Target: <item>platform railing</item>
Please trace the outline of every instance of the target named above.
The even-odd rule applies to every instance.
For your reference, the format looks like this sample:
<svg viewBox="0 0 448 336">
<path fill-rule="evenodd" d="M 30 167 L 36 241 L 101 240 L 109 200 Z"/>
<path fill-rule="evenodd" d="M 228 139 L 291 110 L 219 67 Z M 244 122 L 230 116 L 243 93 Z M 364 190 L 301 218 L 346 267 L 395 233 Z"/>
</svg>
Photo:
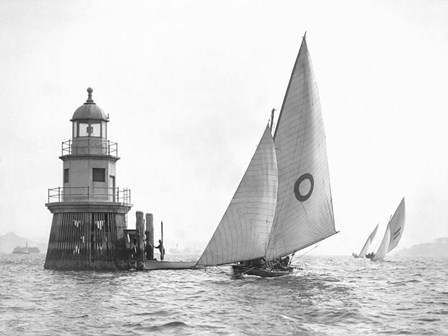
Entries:
<svg viewBox="0 0 448 336">
<path fill-rule="evenodd" d="M 69 155 L 80 155 L 101 154 L 105 155 L 118 156 L 118 143 L 103 139 L 93 138 L 87 137 L 89 138 L 81 139 L 69 140 L 62 142 L 62 156 Z"/>
<path fill-rule="evenodd" d="M 125 205 L 131 204 L 131 189 L 125 188 L 120 189 L 120 188 L 91 187 L 87 186 L 88 187 L 60 187 L 48 189 L 48 203 L 63 202 L 106 202 L 121 203 Z"/>
</svg>

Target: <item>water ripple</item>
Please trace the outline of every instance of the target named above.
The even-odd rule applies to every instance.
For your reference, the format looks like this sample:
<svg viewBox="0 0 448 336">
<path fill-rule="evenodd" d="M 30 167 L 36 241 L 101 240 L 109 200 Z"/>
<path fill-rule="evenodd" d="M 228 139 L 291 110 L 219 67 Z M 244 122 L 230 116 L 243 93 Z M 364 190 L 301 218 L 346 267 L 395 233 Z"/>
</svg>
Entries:
<svg viewBox="0 0 448 336">
<path fill-rule="evenodd" d="M 43 270 L 44 255 L 2 255 L 0 259 L 0 335 L 146 335 L 151 332 L 166 335 L 269 335 L 273 334 L 334 335 L 360 334 L 367 335 L 437 335 L 448 334 L 448 264 L 446 259 L 410 259 L 391 257 L 389 261 L 375 263 L 365 260 L 348 257 L 305 257 L 299 260 L 302 270 L 290 276 L 271 279 L 252 277 L 233 279 L 228 267 L 199 270 L 136 272 L 66 272 Z"/>
</svg>

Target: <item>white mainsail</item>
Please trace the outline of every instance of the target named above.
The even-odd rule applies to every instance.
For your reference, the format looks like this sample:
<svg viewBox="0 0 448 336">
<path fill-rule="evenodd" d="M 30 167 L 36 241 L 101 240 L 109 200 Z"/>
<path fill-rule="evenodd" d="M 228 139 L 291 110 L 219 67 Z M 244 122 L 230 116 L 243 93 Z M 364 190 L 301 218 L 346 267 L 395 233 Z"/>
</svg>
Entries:
<svg viewBox="0 0 448 336">
<path fill-rule="evenodd" d="M 390 240 L 388 248 L 388 252 L 392 251 L 398 244 L 401 238 L 403 232 L 405 221 L 405 199 L 403 198 L 394 214 L 391 219 L 389 223 L 390 231 Z"/>
<path fill-rule="evenodd" d="M 199 265 L 207 266 L 218 265 L 244 260 L 259 258 L 265 255 L 270 230 L 272 225 L 277 197 L 278 175 L 274 144 L 269 127 L 266 128 L 260 142 L 243 178 L 214 234 L 197 263 Z"/>
<path fill-rule="evenodd" d="M 373 231 L 370 234 L 365 243 L 358 256 L 358 257 L 363 258 L 365 257 L 370 247 L 372 242 L 374 239 L 376 235 L 379 224 L 377 224 L 377 225 Z"/>
<path fill-rule="evenodd" d="M 405 199 L 403 198 L 394 214 L 390 219 L 387 226 L 383 239 L 377 251 L 372 259 L 373 261 L 380 260 L 384 259 L 387 253 L 393 250 L 398 244 L 401 238 L 403 232 L 405 221 Z"/>
<path fill-rule="evenodd" d="M 382 260 L 384 259 L 388 251 L 389 244 L 390 238 L 390 229 L 389 225 L 388 225 L 380 245 L 377 251 L 372 259 L 373 261 Z"/>
<path fill-rule="evenodd" d="M 274 220 L 265 259 L 270 260 L 295 252 L 324 239 L 336 233 L 330 184 L 329 171 L 326 149 L 326 140 L 321 112 L 321 108 L 317 86 L 305 37 L 304 36 L 293 70 L 285 96 L 277 124 L 274 139 L 276 150 L 278 166 L 278 194 Z"/>
</svg>

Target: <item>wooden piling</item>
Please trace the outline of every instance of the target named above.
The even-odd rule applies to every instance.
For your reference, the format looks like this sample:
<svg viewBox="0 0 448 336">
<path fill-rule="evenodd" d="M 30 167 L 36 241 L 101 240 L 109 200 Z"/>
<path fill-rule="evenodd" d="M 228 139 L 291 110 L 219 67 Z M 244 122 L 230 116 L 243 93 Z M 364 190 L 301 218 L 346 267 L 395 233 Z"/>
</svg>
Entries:
<svg viewBox="0 0 448 336">
<path fill-rule="evenodd" d="M 149 261 L 154 259 L 154 231 L 153 218 L 153 214 L 151 213 L 147 213 L 146 216 L 146 229 L 145 233 L 146 237 L 146 257 Z"/>
<path fill-rule="evenodd" d="M 139 270 L 144 269 L 144 262 L 145 258 L 144 249 L 144 239 L 145 235 L 144 230 L 145 232 L 144 227 L 143 212 L 137 210 L 136 215 L 136 227 L 137 249 L 137 269 Z"/>
</svg>

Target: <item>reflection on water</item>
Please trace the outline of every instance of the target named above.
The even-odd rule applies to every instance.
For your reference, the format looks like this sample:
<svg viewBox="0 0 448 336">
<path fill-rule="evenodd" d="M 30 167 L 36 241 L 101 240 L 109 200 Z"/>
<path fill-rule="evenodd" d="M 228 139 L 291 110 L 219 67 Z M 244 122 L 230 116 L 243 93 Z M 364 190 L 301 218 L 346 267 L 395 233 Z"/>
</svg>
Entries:
<svg viewBox="0 0 448 336">
<path fill-rule="evenodd" d="M 392 256 L 388 261 L 376 262 L 348 257 L 317 257 L 307 256 L 297 261 L 302 270 L 287 277 L 265 279 L 256 277 L 232 278 L 228 267 L 197 270 L 101 273 L 97 272 L 63 272 L 43 269 L 44 255 L 2 255 L 0 259 L 0 335 L 144 335 L 155 332 L 165 335 L 253 335 L 292 334 L 325 335 L 368 334 L 372 335 L 405 333 L 414 335 L 429 334 L 438 335 L 448 333 L 448 259 L 406 259 Z"/>
</svg>

